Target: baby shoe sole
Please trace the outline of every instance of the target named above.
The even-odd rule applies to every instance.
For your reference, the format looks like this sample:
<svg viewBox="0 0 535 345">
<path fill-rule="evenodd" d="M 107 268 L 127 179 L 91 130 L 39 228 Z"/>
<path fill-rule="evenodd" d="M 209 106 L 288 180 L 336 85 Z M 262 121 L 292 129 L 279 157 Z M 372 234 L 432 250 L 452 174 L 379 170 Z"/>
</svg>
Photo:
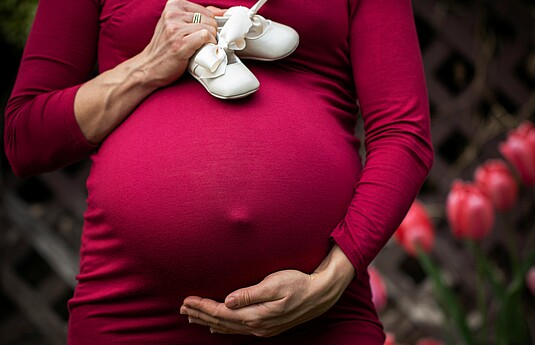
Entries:
<svg viewBox="0 0 535 345">
<path fill-rule="evenodd" d="M 259 87 L 241 94 L 229 96 L 224 96 L 217 94 L 213 93 L 208 87 L 202 80 L 202 78 L 198 77 L 192 73 L 190 73 L 206 90 L 210 95 L 219 99 L 237 99 L 245 97 L 255 92 L 259 89 Z"/>
</svg>

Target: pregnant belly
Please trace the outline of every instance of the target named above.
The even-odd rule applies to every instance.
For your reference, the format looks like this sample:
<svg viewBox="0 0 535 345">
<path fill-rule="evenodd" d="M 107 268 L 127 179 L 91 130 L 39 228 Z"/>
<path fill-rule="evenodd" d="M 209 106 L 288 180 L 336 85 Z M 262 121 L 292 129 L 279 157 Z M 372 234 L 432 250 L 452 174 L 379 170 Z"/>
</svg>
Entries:
<svg viewBox="0 0 535 345">
<path fill-rule="evenodd" d="M 220 299 L 234 289 L 257 283 L 268 274 L 281 269 L 295 269 L 312 272 L 325 256 L 329 248 L 329 233 L 344 216 L 353 195 L 353 187 L 360 168 L 354 139 L 333 116 L 313 102 L 304 102 L 294 108 L 283 103 L 267 106 L 263 102 L 270 94 L 232 103 L 215 100 L 186 81 L 184 86 L 164 89 L 150 97 L 122 124 L 107 139 L 92 157 L 93 163 L 88 182 L 88 209 L 85 215 L 81 275 L 98 279 L 124 279 L 135 276 L 150 283 L 151 288 L 174 294 L 179 298 L 193 294 Z M 195 98 L 186 91 L 195 89 Z"/>
</svg>

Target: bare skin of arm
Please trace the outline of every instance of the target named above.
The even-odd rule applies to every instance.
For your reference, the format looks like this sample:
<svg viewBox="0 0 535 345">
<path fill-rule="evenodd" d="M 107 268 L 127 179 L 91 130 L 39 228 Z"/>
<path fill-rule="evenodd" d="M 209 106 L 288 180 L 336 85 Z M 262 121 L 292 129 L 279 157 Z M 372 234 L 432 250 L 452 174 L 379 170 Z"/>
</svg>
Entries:
<svg viewBox="0 0 535 345">
<path fill-rule="evenodd" d="M 178 79 L 184 72 L 187 66 L 189 58 L 203 45 L 207 43 L 216 43 L 216 35 L 217 25 L 213 16 L 220 15 L 225 11 L 212 7 L 207 8 L 191 2 L 182 0 L 170 0 L 166 4 L 150 42 L 142 52 L 128 60 L 90 80 L 80 87 L 75 97 L 74 108 L 76 120 L 82 132 L 88 141 L 94 144 L 99 144 L 125 119 L 142 100 L 157 89 L 166 86 Z M 201 23 L 193 24 L 192 19 L 194 11 L 203 14 Z"/>
</svg>

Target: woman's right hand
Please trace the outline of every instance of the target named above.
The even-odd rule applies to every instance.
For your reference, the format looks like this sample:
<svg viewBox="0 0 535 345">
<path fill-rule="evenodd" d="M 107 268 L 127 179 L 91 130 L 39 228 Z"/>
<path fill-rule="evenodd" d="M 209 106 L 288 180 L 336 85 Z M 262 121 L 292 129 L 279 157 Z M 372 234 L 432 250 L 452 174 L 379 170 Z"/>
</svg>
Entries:
<svg viewBox="0 0 535 345">
<path fill-rule="evenodd" d="M 214 18 L 215 15 L 222 15 L 224 11 L 214 7 L 207 8 L 185 0 L 168 0 L 157 24 L 153 37 L 150 42 L 142 52 L 136 57 L 146 75 L 148 81 L 156 88 L 163 87 L 177 80 L 185 71 L 191 56 L 203 45 L 207 43 L 216 43 L 217 24 Z M 193 15 L 196 11 L 201 13 L 201 22 L 193 24 Z"/>
<path fill-rule="evenodd" d="M 155 29 L 152 39 L 142 52 L 83 84 L 77 92 L 74 106 L 76 119 L 83 134 L 90 143 L 98 144 L 125 119 L 142 100 L 157 89 L 166 86 L 178 79 L 184 72 L 187 67 L 189 58 L 203 45 L 210 42 L 216 43 L 216 33 L 217 27 L 214 15 L 221 15 L 226 11 L 213 7 L 206 7 L 184 0 L 171 0 L 167 2 Z M 192 24 L 194 12 L 201 12 L 201 23 Z"/>
</svg>

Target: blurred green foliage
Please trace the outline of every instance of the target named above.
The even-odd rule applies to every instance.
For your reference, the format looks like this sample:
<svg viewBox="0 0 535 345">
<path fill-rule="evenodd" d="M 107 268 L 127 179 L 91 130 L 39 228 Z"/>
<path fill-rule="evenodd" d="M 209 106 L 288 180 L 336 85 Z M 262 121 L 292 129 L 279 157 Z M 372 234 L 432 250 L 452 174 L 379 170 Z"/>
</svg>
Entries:
<svg viewBox="0 0 535 345">
<path fill-rule="evenodd" d="M 36 11 L 38 0 L 0 0 L 0 33 L 4 41 L 9 44 L 20 47 L 24 46 L 28 34 Z"/>
</svg>

